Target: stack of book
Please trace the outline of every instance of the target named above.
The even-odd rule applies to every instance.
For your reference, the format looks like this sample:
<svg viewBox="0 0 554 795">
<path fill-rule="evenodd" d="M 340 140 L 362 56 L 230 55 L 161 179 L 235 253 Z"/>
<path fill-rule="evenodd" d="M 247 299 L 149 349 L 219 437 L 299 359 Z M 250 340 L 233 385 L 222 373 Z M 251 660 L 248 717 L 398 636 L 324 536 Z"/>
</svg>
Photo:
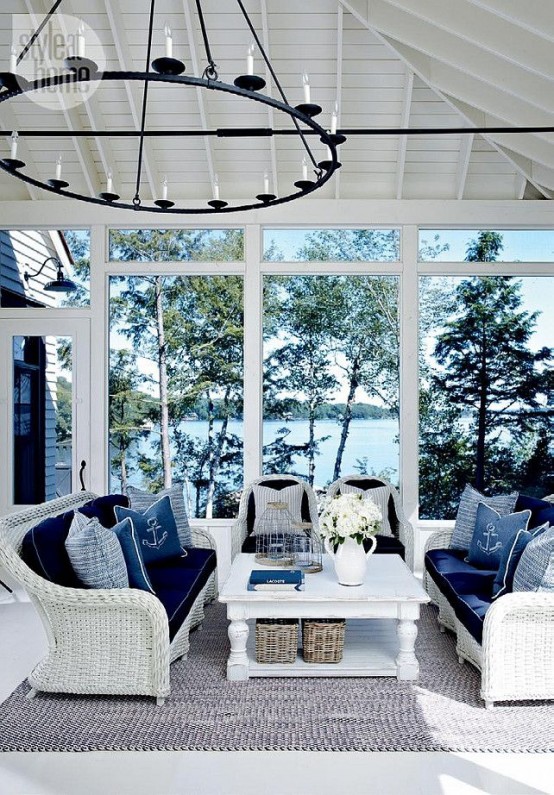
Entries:
<svg viewBox="0 0 554 795">
<path fill-rule="evenodd" d="M 305 577 L 303 571 L 288 569 L 284 569 L 277 572 L 273 571 L 255 570 L 252 571 L 249 579 L 247 589 L 251 591 L 269 590 L 278 591 L 296 590 L 297 591 L 304 590 Z"/>
</svg>

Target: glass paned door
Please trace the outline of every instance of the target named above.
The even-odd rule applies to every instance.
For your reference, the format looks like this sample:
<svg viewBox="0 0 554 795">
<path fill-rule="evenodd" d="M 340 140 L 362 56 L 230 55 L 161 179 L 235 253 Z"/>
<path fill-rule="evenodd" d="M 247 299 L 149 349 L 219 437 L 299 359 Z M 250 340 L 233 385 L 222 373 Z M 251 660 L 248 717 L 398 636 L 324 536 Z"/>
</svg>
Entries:
<svg viewBox="0 0 554 795">
<path fill-rule="evenodd" d="M 6 320 L 0 321 L 1 370 L 0 387 L 0 436 L 6 470 L 0 486 L 1 510 L 9 510 L 14 506 L 32 505 L 67 494 L 82 487 L 79 475 L 81 463 L 90 461 L 90 432 L 89 409 L 90 404 L 89 323 L 88 319 L 52 320 Z M 88 474 L 85 467 L 83 477 L 86 486 Z"/>
</svg>

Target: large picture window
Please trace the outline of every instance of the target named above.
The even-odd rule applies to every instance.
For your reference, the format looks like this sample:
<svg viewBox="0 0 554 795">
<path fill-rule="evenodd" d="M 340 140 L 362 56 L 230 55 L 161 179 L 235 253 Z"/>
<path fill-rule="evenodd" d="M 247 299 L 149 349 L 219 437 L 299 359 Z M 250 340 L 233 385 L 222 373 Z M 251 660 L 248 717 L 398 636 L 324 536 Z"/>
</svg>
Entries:
<svg viewBox="0 0 554 795">
<path fill-rule="evenodd" d="M 553 489 L 554 479 L 552 364 L 551 344 L 554 338 L 550 297 L 554 290 L 554 277 L 467 276 L 463 277 L 422 277 L 420 281 L 420 506 L 420 519 L 454 519 L 460 495 L 467 481 L 486 493 L 517 491 L 541 497 Z"/>
<path fill-rule="evenodd" d="M 175 482 L 183 482 L 190 516 L 213 518 L 236 515 L 243 474 L 242 402 L 243 388 L 243 279 L 237 276 L 187 276 L 142 275 L 110 278 L 110 366 L 109 391 L 110 489 L 125 489 L 128 483 L 154 492 Z"/>
<path fill-rule="evenodd" d="M 313 485 L 323 488 L 339 476 L 357 472 L 376 474 L 398 482 L 398 278 L 390 276 L 269 276 L 264 279 L 264 471 L 268 473 L 291 472 L 305 478 Z"/>
</svg>

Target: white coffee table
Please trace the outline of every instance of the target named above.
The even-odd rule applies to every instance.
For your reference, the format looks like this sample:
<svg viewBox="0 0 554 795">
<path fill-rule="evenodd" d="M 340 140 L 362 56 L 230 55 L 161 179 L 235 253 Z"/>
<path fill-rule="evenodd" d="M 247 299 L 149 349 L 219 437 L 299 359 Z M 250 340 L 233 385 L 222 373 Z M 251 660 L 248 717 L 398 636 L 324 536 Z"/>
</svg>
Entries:
<svg viewBox="0 0 554 795">
<path fill-rule="evenodd" d="M 420 669 L 414 650 L 421 604 L 431 601 L 422 586 L 398 555 L 376 554 L 369 558 L 366 578 L 363 585 L 355 587 L 338 585 L 331 558 L 324 554 L 323 572 L 306 575 L 305 591 L 247 591 L 247 583 L 252 569 L 269 569 L 256 564 L 253 554 L 239 554 L 233 562 L 230 574 L 220 593 L 219 600 L 227 605 L 227 615 L 230 621 L 228 632 L 231 648 L 227 666 L 227 679 L 232 680 L 245 680 L 252 676 L 394 676 L 402 680 L 416 680 Z M 305 663 L 300 654 L 294 663 L 261 664 L 255 661 L 255 632 L 250 641 L 248 620 L 258 618 L 347 618 L 343 660 L 339 663 Z"/>
</svg>

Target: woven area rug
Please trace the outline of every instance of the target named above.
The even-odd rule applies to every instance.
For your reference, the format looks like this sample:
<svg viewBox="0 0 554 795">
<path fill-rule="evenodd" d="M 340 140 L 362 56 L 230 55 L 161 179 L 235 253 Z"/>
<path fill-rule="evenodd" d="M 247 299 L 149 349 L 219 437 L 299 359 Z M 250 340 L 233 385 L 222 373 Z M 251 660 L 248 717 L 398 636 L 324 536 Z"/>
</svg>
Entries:
<svg viewBox="0 0 554 795">
<path fill-rule="evenodd" d="M 392 678 L 270 678 L 236 682 L 226 681 L 227 625 L 224 608 L 216 604 L 207 608 L 203 631 L 192 633 L 189 659 L 171 666 L 171 696 L 161 708 L 151 698 L 99 696 L 91 697 L 40 694 L 32 701 L 24 698 L 29 686 L 23 683 L 0 707 L 0 751 L 174 750 L 277 750 L 466 751 L 551 752 L 554 735 L 554 705 L 550 703 L 505 704 L 486 712 L 479 697 L 479 674 L 470 664 L 458 664 L 453 636 L 439 634 L 434 607 L 423 606 L 416 651 L 421 665 L 419 682 L 399 682 Z"/>
</svg>

